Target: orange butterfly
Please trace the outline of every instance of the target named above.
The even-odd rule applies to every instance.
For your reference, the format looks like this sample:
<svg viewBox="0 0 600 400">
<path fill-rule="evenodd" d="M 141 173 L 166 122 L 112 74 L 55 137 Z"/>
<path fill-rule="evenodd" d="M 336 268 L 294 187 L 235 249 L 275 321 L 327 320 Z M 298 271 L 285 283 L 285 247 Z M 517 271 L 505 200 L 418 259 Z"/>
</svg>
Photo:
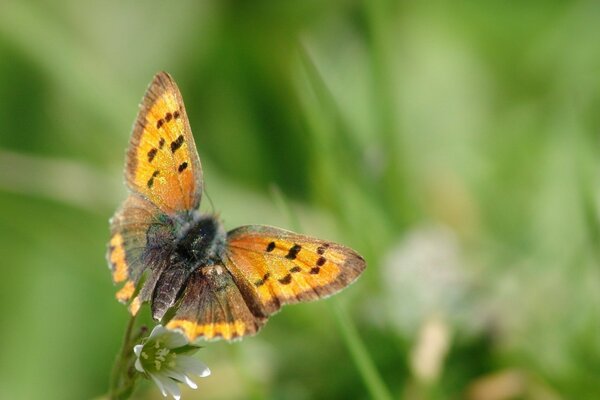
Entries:
<svg viewBox="0 0 600 400">
<path fill-rule="evenodd" d="M 366 267 L 364 259 L 354 251 L 341 245 L 267 226 L 245 226 L 226 232 L 215 215 L 200 214 L 199 208 L 203 186 L 202 170 L 180 91 L 169 74 L 162 72 L 155 76 L 143 99 L 127 154 L 125 175 L 130 194 L 111 220 L 111 236 L 107 256 L 114 283 L 124 283 L 115 296 L 122 302 L 129 303 L 129 311 L 135 316 L 142 303 L 150 302 L 153 319 L 164 321 L 167 328 L 181 330 L 191 342 L 200 337 L 207 340 L 218 338 L 229 340 L 256 333 L 282 305 L 323 298 L 339 291 L 354 281 Z"/>
</svg>

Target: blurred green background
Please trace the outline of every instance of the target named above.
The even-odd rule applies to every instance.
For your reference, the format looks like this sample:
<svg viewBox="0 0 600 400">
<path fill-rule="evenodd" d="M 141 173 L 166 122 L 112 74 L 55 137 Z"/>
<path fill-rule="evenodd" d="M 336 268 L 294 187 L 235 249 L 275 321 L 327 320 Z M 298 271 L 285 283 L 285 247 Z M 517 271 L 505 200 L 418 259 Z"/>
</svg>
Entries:
<svg viewBox="0 0 600 400">
<path fill-rule="evenodd" d="M 204 167 L 207 194 L 229 229 L 244 224 L 273 224 L 345 243 L 360 251 L 368 261 L 368 268 L 357 284 L 330 300 L 284 308 L 257 336 L 234 344 L 210 343 L 197 355 L 213 370 L 196 391 L 184 391 L 184 399 L 535 399 L 600 398 L 600 279 L 599 260 L 600 4 L 596 1 L 547 2 L 463 1 L 404 2 L 387 0 L 283 1 L 75 1 L 0 0 L 0 344 L 0 399 L 99 399 L 106 393 L 108 377 L 127 319 L 126 309 L 117 302 L 104 257 L 109 218 L 126 194 L 122 172 L 124 154 L 140 99 L 155 72 L 169 70 L 181 88 Z M 141 385 L 134 398 L 162 399 L 155 386 Z"/>
</svg>

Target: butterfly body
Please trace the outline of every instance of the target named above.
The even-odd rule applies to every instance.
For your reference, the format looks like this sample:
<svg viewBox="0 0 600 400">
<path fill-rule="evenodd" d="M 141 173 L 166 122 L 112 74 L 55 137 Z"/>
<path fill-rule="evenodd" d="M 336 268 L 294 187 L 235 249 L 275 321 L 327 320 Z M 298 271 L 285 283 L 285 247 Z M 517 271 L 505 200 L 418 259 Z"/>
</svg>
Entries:
<svg viewBox="0 0 600 400">
<path fill-rule="evenodd" d="M 240 227 L 227 232 L 217 216 L 199 212 L 203 184 L 201 167 L 181 95 L 172 78 L 164 72 L 156 75 L 144 97 L 127 154 L 125 177 L 131 193 L 111 220 L 111 235 L 107 255 L 114 282 L 123 285 L 117 293 L 118 300 L 129 304 L 130 313 L 135 314 L 143 303 L 150 303 L 153 318 L 166 324 L 167 328 L 181 330 L 191 342 L 197 338 L 231 340 L 256 333 L 266 322 L 269 316 L 278 311 L 283 305 L 319 299 L 334 294 L 354 281 L 365 269 L 365 262 L 359 254 L 344 246 L 277 228 L 257 225 Z"/>
</svg>

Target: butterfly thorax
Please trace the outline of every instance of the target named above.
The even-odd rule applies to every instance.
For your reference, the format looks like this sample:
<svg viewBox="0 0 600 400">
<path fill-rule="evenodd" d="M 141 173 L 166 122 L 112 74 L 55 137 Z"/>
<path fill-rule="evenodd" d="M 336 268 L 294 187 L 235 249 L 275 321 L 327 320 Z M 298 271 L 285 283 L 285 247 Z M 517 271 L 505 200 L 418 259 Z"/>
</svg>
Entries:
<svg viewBox="0 0 600 400">
<path fill-rule="evenodd" d="M 211 265 L 221 259 L 222 253 L 225 247 L 226 233 L 220 221 L 213 215 L 202 215 L 198 210 L 195 210 L 176 217 L 175 224 L 174 252 L 171 256 L 189 265 L 194 266 Z"/>
</svg>

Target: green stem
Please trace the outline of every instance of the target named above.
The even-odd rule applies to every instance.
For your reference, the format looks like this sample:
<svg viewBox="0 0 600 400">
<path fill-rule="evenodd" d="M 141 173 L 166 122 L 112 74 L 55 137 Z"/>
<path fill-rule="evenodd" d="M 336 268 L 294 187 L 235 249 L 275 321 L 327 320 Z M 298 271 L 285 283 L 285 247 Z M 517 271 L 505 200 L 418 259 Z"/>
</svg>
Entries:
<svg viewBox="0 0 600 400">
<path fill-rule="evenodd" d="M 129 370 L 131 363 L 132 348 L 131 344 L 131 336 L 135 322 L 136 316 L 132 315 L 129 320 L 123 339 L 122 345 L 112 370 L 110 385 L 110 389 L 108 399 L 115 400 L 125 398 L 128 393 L 131 393 L 134 384 L 138 374 L 129 375 Z"/>
<path fill-rule="evenodd" d="M 371 398 L 378 400 L 391 400 L 392 397 L 367 350 L 355 327 L 343 309 L 334 300 L 330 300 L 332 312 L 335 317 L 336 323 L 346 346 L 363 380 Z M 283 194 L 277 186 L 272 186 L 271 191 L 276 203 L 287 215 L 290 221 L 292 228 L 297 232 L 302 232 L 299 220 Z"/>
<path fill-rule="evenodd" d="M 369 392 L 371 398 L 379 400 L 391 400 L 392 397 L 375 366 L 366 348 L 354 326 L 342 307 L 337 303 L 332 301 L 331 306 L 338 328 L 341 333 L 347 348 Z"/>
</svg>

